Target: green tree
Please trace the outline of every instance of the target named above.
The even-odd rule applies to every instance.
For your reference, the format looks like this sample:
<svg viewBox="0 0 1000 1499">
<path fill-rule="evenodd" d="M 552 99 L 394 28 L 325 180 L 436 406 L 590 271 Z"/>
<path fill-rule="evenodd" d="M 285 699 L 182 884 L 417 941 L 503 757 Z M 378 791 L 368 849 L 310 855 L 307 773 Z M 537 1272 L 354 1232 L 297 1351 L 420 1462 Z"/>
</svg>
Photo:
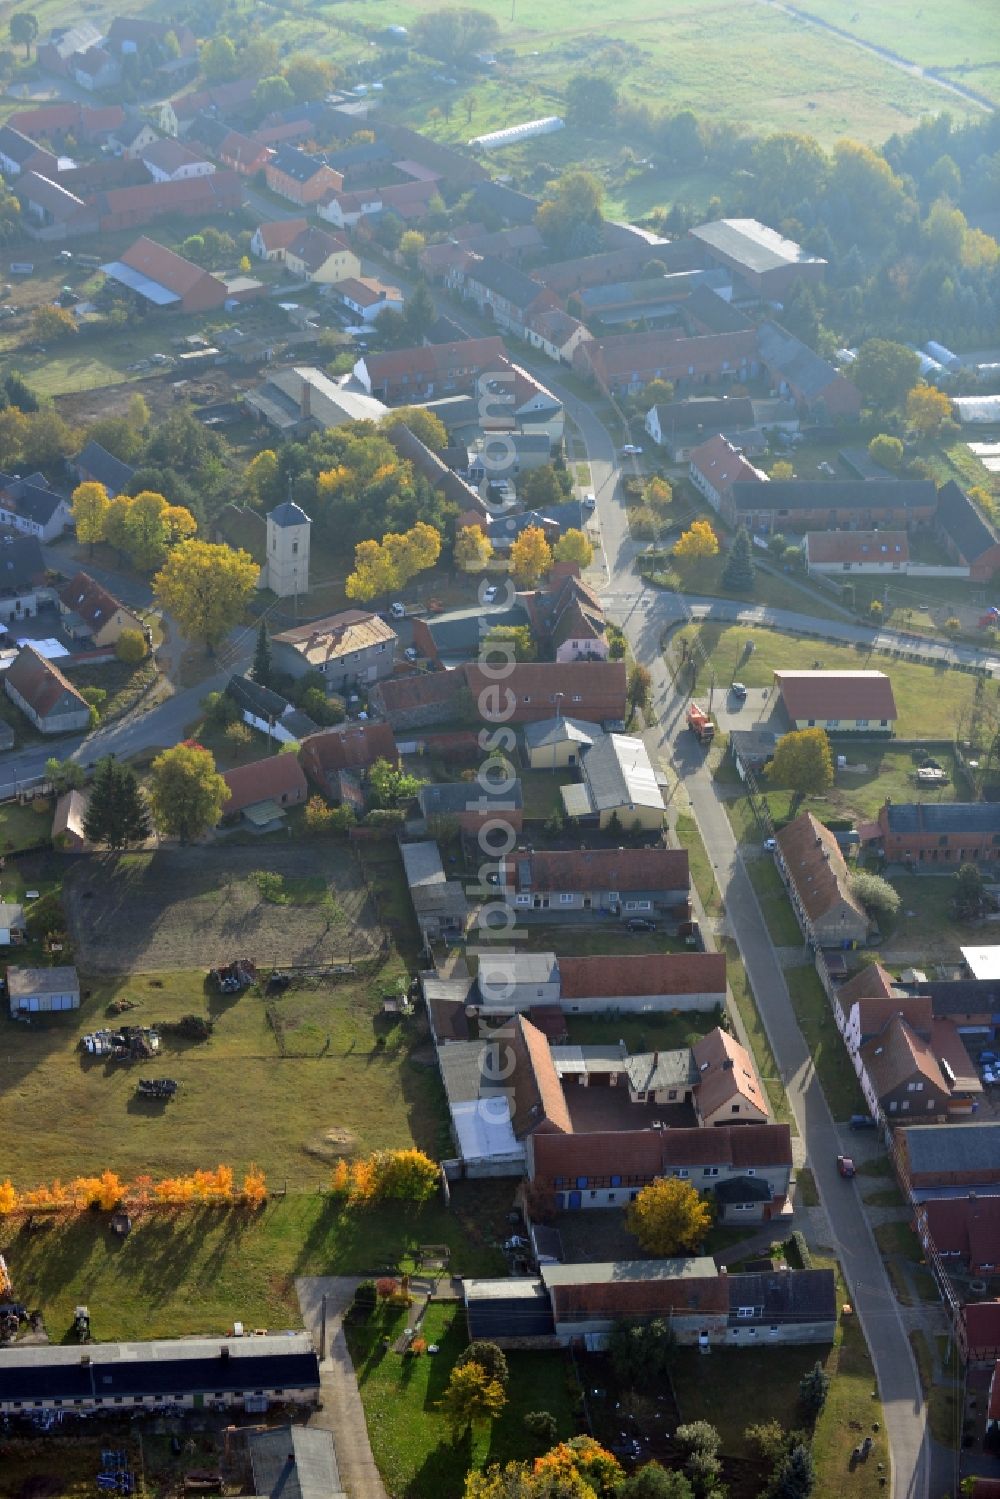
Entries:
<svg viewBox="0 0 1000 1499">
<path fill-rule="evenodd" d="M 900 908 L 900 896 L 893 886 L 881 876 L 868 871 L 858 870 L 851 876 L 851 891 L 872 916 L 884 918 L 893 918 Z"/>
<path fill-rule="evenodd" d="M 506 1395 L 502 1385 L 490 1376 L 482 1366 L 471 1362 L 453 1367 L 446 1390 L 438 1404 L 452 1430 L 454 1439 L 477 1422 L 500 1416 L 506 1404 Z"/>
<path fill-rule="evenodd" d="M 490 51 L 499 37 L 499 24 L 491 14 L 471 8 L 449 7 L 425 13 L 416 18 L 411 28 L 411 37 L 415 49 L 454 67 L 466 61 L 475 53 Z"/>
<path fill-rule="evenodd" d="M 87 841 L 97 846 L 103 845 L 115 851 L 127 849 L 130 844 L 143 842 L 151 833 L 150 815 L 134 771 L 127 765 L 108 755 L 99 761 L 91 789 L 84 820 L 84 831 Z"/>
<path fill-rule="evenodd" d="M 985 897 L 985 884 L 984 879 L 977 865 L 964 861 L 954 876 L 954 891 L 953 898 L 956 916 L 962 920 L 974 919 L 982 914 Z"/>
<path fill-rule="evenodd" d="M 600 133 L 611 124 L 618 106 L 618 90 L 613 80 L 606 75 L 587 71 L 574 74 L 568 79 L 565 89 L 565 122 L 572 128 L 582 129 L 591 134 Z"/>
<path fill-rule="evenodd" d="M 245 722 L 235 721 L 228 725 L 224 732 L 225 739 L 236 760 L 240 759 L 243 752 L 252 742 L 252 733 L 250 728 Z"/>
<path fill-rule="evenodd" d="M 44 771 L 46 780 L 51 784 L 56 794 L 61 794 L 68 790 L 80 789 L 85 781 L 85 771 L 80 763 L 70 759 L 62 760 L 51 756 L 45 763 Z"/>
<path fill-rule="evenodd" d="M 284 75 L 296 101 L 304 102 L 321 99 L 331 88 L 333 81 L 333 69 L 331 64 L 324 59 L 307 54 L 296 54 L 288 60 L 284 68 Z"/>
<path fill-rule="evenodd" d="M 652 675 L 649 669 L 640 663 L 634 663 L 628 672 L 627 681 L 627 701 L 633 709 L 645 709 L 648 705 L 652 688 Z"/>
<path fill-rule="evenodd" d="M 679 1426 L 675 1432 L 675 1442 L 685 1454 L 685 1471 L 698 1499 L 706 1499 L 716 1490 L 721 1473 L 721 1463 L 719 1457 L 721 1439 L 717 1430 L 707 1421 L 696 1421 Z"/>
<path fill-rule="evenodd" d="M 518 662 L 531 662 L 537 660 L 538 652 L 536 643 L 528 626 L 498 626 L 491 628 L 483 639 L 479 649 L 482 657 L 490 657 L 491 648 L 496 646 L 502 649 L 496 653 L 499 657 L 503 650 L 510 646 L 513 652 L 513 659 Z"/>
<path fill-rule="evenodd" d="M 486 1340 L 473 1340 L 459 1356 L 456 1362 L 456 1367 L 461 1367 L 471 1362 L 480 1365 L 486 1372 L 490 1378 L 496 1380 L 505 1391 L 509 1382 L 509 1373 L 508 1364 L 504 1353 L 496 1343 Z"/>
<path fill-rule="evenodd" d="M 202 71 L 207 81 L 213 83 L 231 80 L 238 76 L 240 69 L 236 48 L 232 40 L 226 35 L 217 35 L 202 44 L 199 54 L 199 59 Z"/>
<path fill-rule="evenodd" d="M 712 1217 L 709 1205 L 703 1201 L 690 1182 L 671 1177 L 657 1179 L 641 1191 L 629 1205 L 626 1212 L 627 1227 L 638 1239 L 644 1250 L 657 1257 L 669 1257 L 683 1251 L 692 1251 L 698 1248 L 711 1226 Z"/>
<path fill-rule="evenodd" d="M 127 665 L 137 665 L 143 661 L 149 652 L 146 639 L 141 630 L 127 629 L 122 630 L 115 647 L 115 652 L 118 659 Z"/>
<path fill-rule="evenodd" d="M 154 594 L 162 608 L 174 616 L 184 637 L 201 641 L 211 651 L 241 619 L 256 587 L 260 567 L 247 552 L 192 539 L 172 549 L 164 566 L 153 578 Z"/>
<path fill-rule="evenodd" d="M 868 445 L 868 452 L 873 461 L 892 471 L 896 471 L 901 467 L 904 453 L 903 444 L 899 438 L 882 433 L 872 438 Z"/>
<path fill-rule="evenodd" d="M 676 1341 L 670 1324 L 659 1318 L 652 1321 L 623 1319 L 614 1323 L 608 1336 L 607 1349 L 617 1382 L 627 1389 L 640 1390 L 645 1389 L 668 1374 Z"/>
<path fill-rule="evenodd" d="M 602 221 L 603 186 L 599 178 L 586 170 L 572 169 L 561 176 L 552 186 L 551 195 L 544 199 L 536 214 L 536 224 L 542 236 L 551 247 L 558 251 L 586 253 L 598 247 Z"/>
<path fill-rule="evenodd" d="M 384 808 L 394 807 L 400 800 L 407 800 L 416 795 L 422 784 L 419 778 L 408 774 L 384 758 L 379 758 L 371 766 L 368 772 L 368 784 L 377 806 Z"/>
<path fill-rule="evenodd" d="M 800 1402 L 808 1414 L 814 1417 L 818 1415 L 825 1405 L 829 1393 L 830 1377 L 821 1363 L 817 1361 L 812 1368 L 800 1379 L 799 1392 Z"/>
<path fill-rule="evenodd" d="M 407 339 L 414 345 L 419 345 L 437 317 L 437 310 L 430 290 L 422 276 L 416 282 L 404 305 L 403 326 Z M 417 245 L 415 240 L 408 238 L 416 231 L 408 231 L 401 237 L 400 250 L 405 254 L 412 253 L 414 266 L 423 244 Z"/>
<path fill-rule="evenodd" d="M 518 495 L 525 508 L 543 511 L 548 508 L 562 504 L 572 496 L 572 481 L 564 468 L 557 468 L 551 462 L 530 471 L 521 478 L 518 487 Z"/>
<path fill-rule="evenodd" d="M 523 1420 L 524 1427 L 537 1446 L 539 1451 L 543 1451 L 555 1442 L 558 1434 L 558 1424 L 555 1417 L 549 1412 L 544 1410 L 525 1413 Z"/>
<path fill-rule="evenodd" d="M 770 1493 L 777 1499 L 808 1499 L 814 1489 L 816 1480 L 815 1469 L 811 1452 L 805 1444 L 797 1444 L 788 1454 L 776 1471 Z"/>
<path fill-rule="evenodd" d="M 254 91 L 253 98 L 255 106 L 262 115 L 285 109 L 294 104 L 294 94 L 287 80 L 281 74 L 261 79 Z"/>
<path fill-rule="evenodd" d="M 278 500 L 280 479 L 277 455 L 273 449 L 264 449 L 257 453 L 247 467 L 244 478 L 253 502 L 256 507 L 261 509 Z"/>
<path fill-rule="evenodd" d="M 449 441 L 447 429 L 441 419 L 436 414 L 418 406 L 394 408 L 381 422 L 382 429 L 389 431 L 398 424 L 403 424 L 427 447 L 437 453 L 443 452 L 448 446 Z"/>
<path fill-rule="evenodd" d="M 778 741 L 773 757 L 766 768 L 766 776 L 774 785 L 790 788 L 800 796 L 821 795 L 833 785 L 833 763 L 829 739 L 825 729 L 816 727 L 784 734 Z"/>
<path fill-rule="evenodd" d="M 252 669 L 253 680 L 266 688 L 270 685 L 272 674 L 272 656 L 266 621 L 262 618 L 259 624 L 257 634 Z"/>
<path fill-rule="evenodd" d="M 37 18 L 33 13 L 25 12 L 16 12 L 11 15 L 9 25 L 9 32 L 12 43 L 25 46 L 25 58 L 30 57 L 31 47 L 37 37 L 39 30 L 39 23 Z"/>
<path fill-rule="evenodd" d="M 758 1453 L 761 1459 L 773 1468 L 785 1455 L 788 1445 L 788 1439 L 784 1429 L 778 1419 L 763 1423 L 759 1423 L 747 1427 L 744 1432 L 744 1440 L 746 1445 Z M 800 1393 L 805 1382 L 807 1375 L 800 1384 Z"/>
<path fill-rule="evenodd" d="M 849 368 L 849 375 L 868 405 L 879 411 L 893 411 L 902 407 L 910 390 L 915 386 L 919 378 L 920 362 L 916 353 L 902 344 L 882 338 L 872 338 L 861 344 L 855 361 Z"/>
<path fill-rule="evenodd" d="M 182 743 L 159 754 L 151 763 L 150 800 L 155 824 L 159 833 L 178 837 L 183 845 L 203 835 L 217 824 L 231 794 L 225 780 L 218 774 L 211 752 L 200 746 Z"/>
<path fill-rule="evenodd" d="M 747 594 L 753 591 L 755 572 L 755 567 L 751 542 L 749 534 L 745 527 L 740 527 L 737 531 L 723 567 L 721 578 L 723 586 L 734 593 Z"/>
<path fill-rule="evenodd" d="M 693 1499 L 693 1490 L 689 1481 L 683 1473 L 664 1469 L 655 1461 L 645 1465 L 628 1477 L 617 1492 L 617 1499 Z"/>
<path fill-rule="evenodd" d="M 557 542 L 554 549 L 554 557 L 556 561 L 566 561 L 575 563 L 583 569 L 587 568 L 593 560 L 593 546 L 585 533 L 577 528 L 569 528 Z"/>
</svg>

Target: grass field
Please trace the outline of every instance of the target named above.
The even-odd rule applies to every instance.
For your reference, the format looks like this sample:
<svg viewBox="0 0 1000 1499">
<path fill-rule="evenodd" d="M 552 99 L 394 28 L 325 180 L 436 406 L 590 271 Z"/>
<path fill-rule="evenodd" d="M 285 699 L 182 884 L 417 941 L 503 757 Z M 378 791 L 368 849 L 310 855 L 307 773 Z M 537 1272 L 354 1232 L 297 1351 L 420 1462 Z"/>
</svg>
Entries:
<svg viewBox="0 0 1000 1499">
<path fill-rule="evenodd" d="M 758 859 L 748 860 L 746 864 L 747 872 L 754 887 L 772 942 L 779 946 L 796 946 L 803 942 L 802 934 L 792 909 L 783 883 L 772 858 L 766 856 Z"/>
<path fill-rule="evenodd" d="M 974 679 L 966 673 L 873 655 L 852 647 L 798 636 L 761 627 L 724 625 L 707 621 L 679 632 L 693 643 L 696 638 L 708 663 L 700 667 L 698 683 L 704 689 L 714 668 L 718 682 L 725 684 L 732 679 L 737 661 L 739 678 L 750 688 L 772 687 L 774 670 L 811 670 L 817 661 L 824 670 L 881 670 L 891 677 L 898 716 L 895 733 L 902 739 L 952 741 L 961 712 L 973 701 Z M 742 653 L 748 641 L 754 644 L 754 653 L 743 662 Z"/>
<path fill-rule="evenodd" d="M 32 1307 L 41 1307 L 52 1342 L 61 1342 L 69 1335 L 75 1304 L 89 1304 L 97 1340 L 151 1338 L 223 1331 L 239 1318 L 249 1326 L 276 1329 L 302 1326 L 293 1282 L 296 1275 L 377 1273 L 383 1265 L 414 1271 L 420 1244 L 448 1244 L 455 1274 L 498 1275 L 505 1267 L 499 1248 L 512 1195 L 511 1182 L 495 1184 L 456 1184 L 450 1210 L 435 1202 L 423 1206 L 395 1203 L 354 1210 L 314 1191 L 271 1200 L 259 1214 L 204 1208 L 137 1218 L 126 1240 L 110 1234 L 106 1216 L 89 1213 L 32 1230 L 0 1222 L 0 1248 L 16 1273 L 18 1294 Z"/>
<path fill-rule="evenodd" d="M 430 1303 L 420 1328 L 421 1336 L 441 1349 L 437 1355 L 405 1358 L 383 1345 L 384 1336 L 394 1340 L 406 1325 L 406 1312 L 379 1311 L 365 1324 L 348 1324 L 347 1333 L 376 1462 L 391 1493 L 399 1499 L 432 1499 L 460 1493 L 467 1470 L 534 1456 L 538 1452 L 522 1422 L 526 1413 L 545 1408 L 556 1418 L 560 1440 L 574 1434 L 577 1428 L 573 1410 L 573 1371 L 567 1352 L 508 1352 L 508 1404 L 498 1419 L 480 1424 L 455 1440 L 438 1406 L 455 1362 L 468 1343 L 463 1308 L 453 1303 Z"/>
<path fill-rule="evenodd" d="M 725 553 L 712 558 L 676 564 L 669 556 L 660 569 L 653 574 L 653 581 L 663 587 L 693 595 L 730 598 L 742 596 L 767 607 L 805 613 L 820 619 L 841 619 L 845 616 L 827 597 L 825 593 L 804 586 L 793 579 L 758 570 L 751 591 L 745 595 L 736 595 L 722 586 L 722 574 L 725 563 Z"/>
<path fill-rule="evenodd" d="M 751 985 L 734 939 L 724 937 L 719 945 L 726 955 L 728 980 L 736 1006 L 748 1036 L 757 1070 L 765 1089 L 775 1122 L 788 1122 L 793 1133 L 797 1131 L 779 1071 L 757 1008 Z"/>
</svg>

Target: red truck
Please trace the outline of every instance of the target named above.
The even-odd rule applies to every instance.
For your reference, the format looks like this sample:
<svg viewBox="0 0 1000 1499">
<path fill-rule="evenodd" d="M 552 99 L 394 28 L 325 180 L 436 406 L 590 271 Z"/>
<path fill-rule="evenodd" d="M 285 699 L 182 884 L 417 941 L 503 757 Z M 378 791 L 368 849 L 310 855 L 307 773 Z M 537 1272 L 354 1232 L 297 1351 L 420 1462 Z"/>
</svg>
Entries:
<svg viewBox="0 0 1000 1499">
<path fill-rule="evenodd" d="M 708 744 L 712 741 L 715 731 L 715 726 L 709 713 L 692 700 L 687 707 L 687 720 L 688 726 L 696 735 L 702 744 Z"/>
</svg>

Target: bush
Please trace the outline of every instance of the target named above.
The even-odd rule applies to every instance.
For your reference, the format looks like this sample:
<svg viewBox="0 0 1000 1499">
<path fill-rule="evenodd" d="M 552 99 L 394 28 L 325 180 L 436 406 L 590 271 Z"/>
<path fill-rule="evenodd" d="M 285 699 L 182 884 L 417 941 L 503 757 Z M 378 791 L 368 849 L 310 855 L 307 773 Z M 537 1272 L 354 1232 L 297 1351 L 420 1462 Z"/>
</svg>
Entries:
<svg viewBox="0 0 1000 1499">
<path fill-rule="evenodd" d="M 139 630 L 125 629 L 121 634 L 115 648 L 118 659 L 127 664 L 138 664 L 146 657 L 148 649 L 145 638 Z"/>
<path fill-rule="evenodd" d="M 477 1364 L 485 1370 L 491 1380 L 495 1380 L 506 1390 L 509 1378 L 509 1372 L 506 1358 L 502 1350 L 495 1343 L 485 1340 L 475 1340 L 469 1344 L 456 1361 L 456 1368 L 472 1362 Z"/>
<path fill-rule="evenodd" d="M 352 1312 L 359 1318 L 368 1319 L 377 1306 L 378 1294 L 375 1280 L 367 1280 L 361 1282 L 356 1289 L 352 1305 Z"/>
</svg>

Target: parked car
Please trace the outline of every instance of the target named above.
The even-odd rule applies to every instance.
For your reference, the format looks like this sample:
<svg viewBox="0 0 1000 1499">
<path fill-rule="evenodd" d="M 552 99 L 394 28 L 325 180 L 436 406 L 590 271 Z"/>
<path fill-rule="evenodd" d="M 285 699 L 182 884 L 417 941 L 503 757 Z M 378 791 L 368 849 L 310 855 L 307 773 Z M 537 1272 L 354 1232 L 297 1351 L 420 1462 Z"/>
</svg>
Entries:
<svg viewBox="0 0 1000 1499">
<path fill-rule="evenodd" d="M 624 445 L 621 449 L 622 456 L 637 456 L 641 455 L 643 450 L 641 446 L 629 443 Z"/>
<path fill-rule="evenodd" d="M 852 1157 L 842 1154 L 838 1154 L 837 1159 L 837 1165 L 839 1173 L 843 1178 L 848 1179 L 853 1178 L 856 1173 L 855 1164 Z"/>
<path fill-rule="evenodd" d="M 496 601 L 498 589 L 496 585 L 490 585 L 484 590 L 482 600 L 483 604 L 490 604 Z"/>
<path fill-rule="evenodd" d="M 741 700 L 745 700 L 748 694 L 748 689 L 744 683 L 737 681 L 731 682 L 730 690 L 733 696 Z"/>
<path fill-rule="evenodd" d="M 414 646 L 408 646 L 404 652 L 404 656 L 407 661 L 416 662 L 419 658 L 419 652 Z"/>
<path fill-rule="evenodd" d="M 391 603 L 390 610 L 392 617 L 399 619 L 404 618 L 406 611 L 404 603 L 400 601 L 395 601 Z"/>
<path fill-rule="evenodd" d="M 591 493 L 586 493 L 581 502 L 584 509 L 594 509 L 596 506 L 596 499 L 595 495 Z"/>
<path fill-rule="evenodd" d="M 631 918 L 626 923 L 626 928 L 629 932 L 636 933 L 641 933 L 654 932 L 657 930 L 656 923 L 644 918 Z"/>
<path fill-rule="evenodd" d="M 850 1128 L 854 1130 L 870 1130 L 877 1128 L 876 1121 L 870 1115 L 862 1114 L 856 1114 L 851 1116 L 849 1123 Z"/>
<path fill-rule="evenodd" d="M 764 840 L 763 847 L 765 851 L 773 853 L 777 850 L 777 842 L 775 838 L 770 837 Z"/>
</svg>

